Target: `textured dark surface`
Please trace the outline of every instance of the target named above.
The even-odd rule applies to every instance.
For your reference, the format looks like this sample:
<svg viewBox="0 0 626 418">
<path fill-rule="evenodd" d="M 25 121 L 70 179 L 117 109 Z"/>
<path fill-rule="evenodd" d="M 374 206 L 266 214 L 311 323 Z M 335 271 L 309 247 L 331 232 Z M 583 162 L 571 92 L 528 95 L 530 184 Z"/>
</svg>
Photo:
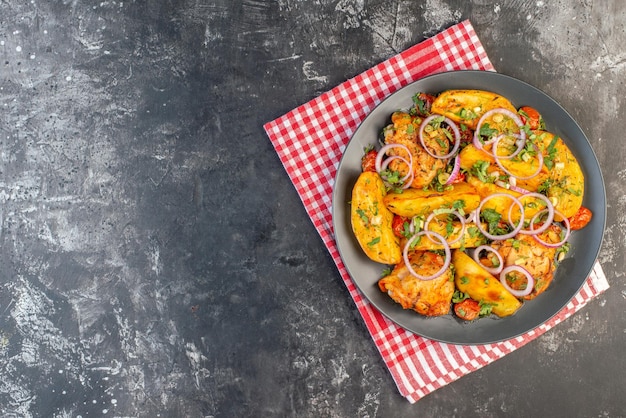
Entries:
<svg viewBox="0 0 626 418">
<path fill-rule="evenodd" d="M 475 1 L 253 0 L 100 2 L 4 0 L 0 10 L 0 416 L 94 416 L 189 417 L 274 416 L 320 417 L 459 416 L 554 416 L 617 417 L 626 415 L 624 388 L 626 321 L 625 313 L 626 152 L 622 144 L 626 65 L 626 6 L 618 0 L 600 2 L 530 1 L 499 2 Z M 262 128 L 262 124 L 442 29 L 469 17 L 497 70 L 533 84 L 559 101 L 578 121 L 589 138 L 603 168 L 608 196 L 608 223 L 600 260 L 612 287 L 569 320 L 518 351 L 431 394 L 413 406 L 399 395 L 333 264 Z"/>
</svg>

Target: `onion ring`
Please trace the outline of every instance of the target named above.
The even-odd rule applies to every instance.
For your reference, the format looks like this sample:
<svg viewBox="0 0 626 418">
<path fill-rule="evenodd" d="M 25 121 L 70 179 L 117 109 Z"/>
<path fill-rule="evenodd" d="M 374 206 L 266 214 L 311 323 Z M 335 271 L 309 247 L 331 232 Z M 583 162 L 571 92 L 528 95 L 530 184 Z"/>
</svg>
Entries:
<svg viewBox="0 0 626 418">
<path fill-rule="evenodd" d="M 419 128 L 418 135 L 421 144 L 425 151 L 431 156 L 438 159 L 446 159 L 452 157 L 457 151 L 460 145 L 460 141 L 461 135 L 458 126 L 451 120 L 443 115 L 433 114 L 423 120 Z M 423 136 L 423 132 L 426 127 L 432 120 L 443 117 L 443 121 L 451 128 L 454 134 L 454 140 L 455 138 L 453 149 L 448 154 L 442 155 L 437 155 L 429 150 L 425 144 Z"/>
<path fill-rule="evenodd" d="M 522 267 L 517 265 L 512 265 L 504 268 L 501 272 L 499 277 L 500 281 L 505 288 L 514 296 L 519 297 L 523 297 L 528 295 L 532 292 L 534 285 L 534 279 L 528 271 Z M 525 290 L 516 290 L 511 288 L 506 279 L 506 274 L 512 271 L 516 271 L 524 275 L 527 279 L 527 284 Z"/>
<path fill-rule="evenodd" d="M 453 240 L 448 242 L 449 246 L 453 244 L 460 240 L 463 236 L 465 231 L 466 226 L 466 222 L 465 218 L 459 212 L 455 210 L 451 210 L 448 212 L 440 212 L 436 213 L 434 212 L 429 215 L 426 219 L 424 223 L 423 229 L 428 232 L 428 226 L 431 220 L 437 216 L 445 213 L 450 214 L 456 216 L 460 220 L 461 224 L 461 229 L 458 235 L 458 237 Z M 428 237 L 433 241 L 432 238 Z M 433 230 L 429 232 L 434 232 Z"/>
<path fill-rule="evenodd" d="M 375 162 L 375 169 L 384 181 L 386 177 L 381 174 L 393 160 L 398 159 L 404 162 L 408 167 L 408 173 L 399 180 L 403 183 L 402 189 L 408 188 L 412 182 L 414 177 L 413 170 L 413 157 L 407 146 L 400 144 L 392 143 L 394 144 L 387 144 L 378 151 Z M 382 161 L 388 150 L 398 147 L 407 153 L 409 157 L 408 161 L 404 157 L 396 155 L 391 156 L 384 162 Z"/>
<path fill-rule="evenodd" d="M 520 234 L 531 235 L 536 235 L 541 233 L 548 229 L 552 222 L 554 218 L 555 213 L 555 209 L 551 201 L 544 195 L 539 193 L 534 192 L 530 192 L 523 195 L 518 198 L 519 200 L 523 199 L 527 197 L 533 197 L 538 198 L 542 200 L 546 203 L 546 209 L 541 210 L 531 219 L 530 224 L 530 229 L 528 230 L 523 229 L 519 231 Z M 540 228 L 534 230 L 534 222 L 536 219 L 538 214 L 548 210 L 548 217 Z M 510 217 L 510 211 L 509 213 L 509 219 Z"/>
<path fill-rule="evenodd" d="M 497 136 L 488 142 L 493 143 L 492 154 L 494 158 L 507 159 L 511 159 L 518 155 L 524 148 L 526 141 L 520 134 L 506 134 L 502 133 Z M 516 150 L 512 153 L 508 155 L 496 155 L 497 147 L 500 141 L 507 136 L 511 136 L 517 138 L 515 142 L 517 146 Z"/>
<path fill-rule="evenodd" d="M 478 206 L 476 210 L 476 218 L 477 222 L 475 222 L 476 226 L 484 236 L 491 240 L 503 240 L 507 239 L 512 238 L 522 229 L 524 221 L 524 212 L 522 204 L 517 197 L 507 193 L 494 193 L 482 199 Z M 512 231 L 506 234 L 502 235 L 497 235 L 491 234 L 487 231 L 485 229 L 478 220 L 480 219 L 480 213 L 484 204 L 492 198 L 497 197 L 504 197 L 502 196 L 510 198 L 519 207 L 521 215 L 520 216 L 520 220 L 517 226 L 514 226 L 510 220 L 509 224 L 515 228 Z M 508 210 L 510 211 L 512 207 Z"/>
<path fill-rule="evenodd" d="M 563 220 L 564 226 L 557 222 L 552 221 L 552 225 L 553 224 L 559 226 L 562 230 L 565 229 L 565 233 L 563 238 L 557 243 L 549 243 L 544 240 L 540 238 L 534 233 L 533 238 L 546 247 L 551 248 L 557 248 L 563 245 L 568 240 L 571 233 L 571 229 L 569 220 L 560 212 L 554 208 L 554 213 L 564 219 Z M 548 209 L 544 209 L 536 214 L 531 220 L 531 231 L 532 231 L 535 219 Z M 547 222 L 545 222 L 549 227 L 551 224 Z"/>
<path fill-rule="evenodd" d="M 454 159 L 454 162 L 453 169 L 444 185 L 449 185 L 453 183 L 458 177 L 460 173 L 460 155 L 457 153 Z"/>
<path fill-rule="evenodd" d="M 499 113 L 504 115 L 512 119 L 515 124 L 520 128 L 520 140 L 526 141 L 526 134 L 524 130 L 523 131 L 524 124 L 518 114 L 504 108 L 495 108 L 484 113 L 480 118 L 477 124 L 474 132 L 473 143 L 474 146 L 488 154 L 491 154 L 483 148 L 483 144 L 490 144 L 494 142 L 495 138 L 488 141 L 482 143 L 480 137 L 480 129 L 482 125 L 486 119 L 494 114 Z"/>
<path fill-rule="evenodd" d="M 488 245 L 481 245 L 474 249 L 473 255 L 473 259 L 484 269 L 490 273 L 494 275 L 499 274 L 503 270 L 504 266 L 504 261 L 501 254 L 494 248 Z M 482 263 L 480 258 L 480 254 L 483 250 L 486 251 L 491 252 L 495 254 L 499 261 L 499 266 L 494 268 L 495 267 L 490 267 L 486 266 Z"/>
<path fill-rule="evenodd" d="M 432 231 L 426 231 L 424 230 L 413 235 L 407 242 L 403 250 L 403 258 L 406 266 L 410 274 L 419 279 L 425 281 L 429 281 L 441 276 L 448 268 L 451 262 L 451 250 L 444 237 L 437 233 Z M 423 276 L 418 273 L 412 268 L 408 254 L 408 252 L 414 241 L 423 235 L 431 235 L 440 240 L 444 248 L 445 256 L 444 263 L 441 269 L 432 275 L 430 276 Z"/>
<path fill-rule="evenodd" d="M 543 154 L 539 150 L 536 144 L 532 144 L 537 154 L 538 166 L 537 170 L 532 174 L 528 176 L 520 176 L 513 173 L 505 167 L 500 160 L 503 159 L 510 159 L 509 156 L 498 156 L 495 154 L 493 154 L 494 159 L 497 164 L 504 172 L 510 176 L 520 180 L 527 180 L 533 178 L 539 174 L 543 168 L 544 162 Z M 494 143 L 494 147 L 496 147 L 499 140 L 499 136 Z"/>
</svg>

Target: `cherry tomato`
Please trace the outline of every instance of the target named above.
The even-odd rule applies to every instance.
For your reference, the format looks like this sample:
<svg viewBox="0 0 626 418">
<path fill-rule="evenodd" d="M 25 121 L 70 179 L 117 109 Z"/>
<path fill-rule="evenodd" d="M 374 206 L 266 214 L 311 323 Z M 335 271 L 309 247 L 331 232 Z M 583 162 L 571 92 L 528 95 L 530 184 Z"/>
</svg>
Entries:
<svg viewBox="0 0 626 418">
<path fill-rule="evenodd" d="M 394 235 L 401 238 L 404 237 L 405 223 L 409 223 L 409 218 L 402 216 L 398 215 L 394 215 L 392 222 L 392 227 Z"/>
<path fill-rule="evenodd" d="M 523 123 L 529 125 L 530 129 L 535 130 L 543 128 L 543 121 L 542 117 L 538 111 L 532 107 L 528 106 L 524 106 L 520 108 L 519 114 Z"/>
<path fill-rule="evenodd" d="M 569 218 L 570 226 L 571 230 L 578 230 L 584 228 L 591 220 L 592 216 L 592 212 L 587 207 L 581 206 L 575 215 Z"/>
<path fill-rule="evenodd" d="M 376 171 L 375 164 L 376 159 L 377 155 L 377 151 L 375 150 L 369 150 L 362 158 L 361 163 L 361 167 L 363 172 L 369 171 L 374 172 Z"/>
<path fill-rule="evenodd" d="M 472 299 L 469 298 L 454 304 L 454 310 L 456 315 L 460 318 L 467 321 L 471 321 L 479 317 L 480 309 L 479 303 Z"/>
</svg>

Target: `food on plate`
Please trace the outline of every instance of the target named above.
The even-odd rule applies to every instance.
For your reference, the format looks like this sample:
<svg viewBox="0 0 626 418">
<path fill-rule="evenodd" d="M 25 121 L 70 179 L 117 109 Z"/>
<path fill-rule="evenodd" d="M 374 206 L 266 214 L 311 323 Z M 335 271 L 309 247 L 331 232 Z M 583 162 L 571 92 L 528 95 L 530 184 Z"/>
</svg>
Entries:
<svg viewBox="0 0 626 418">
<path fill-rule="evenodd" d="M 379 288 L 402 307 L 426 316 L 446 315 L 452 312 L 461 320 L 470 321 L 492 314 L 501 317 L 513 315 L 527 301 L 535 298 L 550 286 L 559 263 L 570 248 L 568 240 L 572 232 L 585 227 L 592 219 L 592 212 L 582 205 L 584 196 L 584 177 L 581 167 L 564 140 L 550 131 L 539 112 L 528 103 L 518 109 L 506 98 L 493 92 L 478 90 L 449 90 L 437 94 L 417 92 L 410 110 L 391 113 L 389 124 L 382 129 L 379 149 L 366 149 L 362 162 L 362 171 L 352 191 L 351 220 L 355 236 L 366 255 L 373 260 L 391 267 L 378 283 Z"/>
<path fill-rule="evenodd" d="M 505 109 L 515 113 L 516 110 L 509 100 L 502 96 L 492 92 L 479 90 L 449 90 L 443 92 L 436 97 L 431 106 L 431 113 L 438 114 L 445 116 L 457 123 L 462 123 L 467 127 L 474 130 L 479 122 L 481 117 L 486 114 L 489 116 L 488 112 L 494 109 Z"/>
<path fill-rule="evenodd" d="M 547 247 L 529 235 L 521 235 L 514 240 L 496 241 L 490 245 L 499 252 L 503 259 L 504 265 L 515 265 L 528 271 L 532 276 L 535 282 L 533 289 L 529 294 L 522 297 L 528 300 L 532 299 L 545 290 L 550 284 L 553 278 L 557 263 L 557 247 Z M 560 230 L 556 227 L 552 227 L 540 234 L 543 238 L 552 242 L 558 242 Z M 518 283 L 511 282 L 509 286 L 520 291 Z"/>
<path fill-rule="evenodd" d="M 411 309 L 424 316 L 436 316 L 445 315 L 450 312 L 450 301 L 455 290 L 452 268 L 449 266 L 433 280 L 422 280 L 411 274 L 405 262 L 403 260 L 393 268 L 390 274 L 378 281 L 379 288 L 405 309 Z M 444 266 L 444 257 L 432 251 L 417 251 L 411 253 L 409 260 L 413 269 L 419 269 L 423 274 L 432 275 L 438 272 Z"/>
<path fill-rule="evenodd" d="M 513 314 L 521 307 L 522 303 L 506 289 L 499 279 L 495 277 L 472 258 L 463 252 L 455 249 L 452 256 L 452 262 L 455 272 L 455 285 L 459 292 L 466 295 L 483 306 L 490 308 L 492 313 L 500 317 L 509 316 Z"/>
<path fill-rule="evenodd" d="M 377 262 L 387 264 L 398 264 L 401 260 L 401 251 L 399 240 L 394 234 L 392 228 L 393 215 L 382 202 L 387 191 L 381 178 L 376 172 L 366 171 L 360 175 L 352 191 L 351 210 L 351 222 L 353 231 L 361 247 L 368 257 Z"/>
<path fill-rule="evenodd" d="M 399 215 L 409 217 L 421 215 L 429 215 L 433 210 L 445 207 L 453 208 L 456 205 L 463 208 L 468 212 L 477 208 L 481 198 L 475 187 L 467 183 L 452 184 L 445 190 L 438 190 L 419 188 L 410 188 L 406 190 L 398 191 L 390 191 L 384 198 L 384 203 L 392 213 Z"/>
<path fill-rule="evenodd" d="M 403 112 L 395 112 L 391 118 L 392 123 L 383 130 L 384 143 L 390 146 L 388 155 L 401 157 L 390 161 L 389 168 L 392 172 L 396 171 L 403 177 L 410 171 L 413 175 L 411 177 L 410 186 L 416 188 L 424 187 L 432 181 L 435 175 L 445 167 L 445 161 L 437 158 L 427 152 L 425 147 L 421 145 L 418 139 L 418 133 L 422 119 L 414 115 Z M 441 138 L 446 138 L 442 128 L 432 128 L 428 135 L 424 135 L 427 146 L 439 153 L 444 154 L 448 152 L 448 141 L 442 141 Z M 405 163 L 410 160 L 410 164 Z"/>
</svg>

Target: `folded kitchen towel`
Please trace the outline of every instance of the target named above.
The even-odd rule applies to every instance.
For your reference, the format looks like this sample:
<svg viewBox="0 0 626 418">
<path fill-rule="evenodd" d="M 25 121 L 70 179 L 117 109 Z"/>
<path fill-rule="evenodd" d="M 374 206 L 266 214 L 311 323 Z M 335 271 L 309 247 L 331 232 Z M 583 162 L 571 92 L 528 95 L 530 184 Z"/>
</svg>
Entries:
<svg viewBox="0 0 626 418">
<path fill-rule="evenodd" d="M 350 277 L 339 255 L 332 229 L 331 199 L 335 177 L 342 153 L 356 128 L 378 103 L 400 88 L 427 75 L 448 71 L 465 69 L 495 71 L 470 22 L 463 21 L 385 61 L 276 119 L 265 124 L 264 128 L 299 195 L 314 225 L 335 262 L 340 274 L 401 394 L 411 402 L 415 402 L 435 390 L 502 357 L 529 342 L 569 317 L 596 296 L 608 288 L 608 283 L 599 264 L 595 265 L 592 273 L 579 292 L 564 309 L 546 323 L 523 335 L 506 341 L 483 345 L 457 345 L 438 342 L 414 334 L 396 325 L 380 313 L 359 291 Z"/>
</svg>

